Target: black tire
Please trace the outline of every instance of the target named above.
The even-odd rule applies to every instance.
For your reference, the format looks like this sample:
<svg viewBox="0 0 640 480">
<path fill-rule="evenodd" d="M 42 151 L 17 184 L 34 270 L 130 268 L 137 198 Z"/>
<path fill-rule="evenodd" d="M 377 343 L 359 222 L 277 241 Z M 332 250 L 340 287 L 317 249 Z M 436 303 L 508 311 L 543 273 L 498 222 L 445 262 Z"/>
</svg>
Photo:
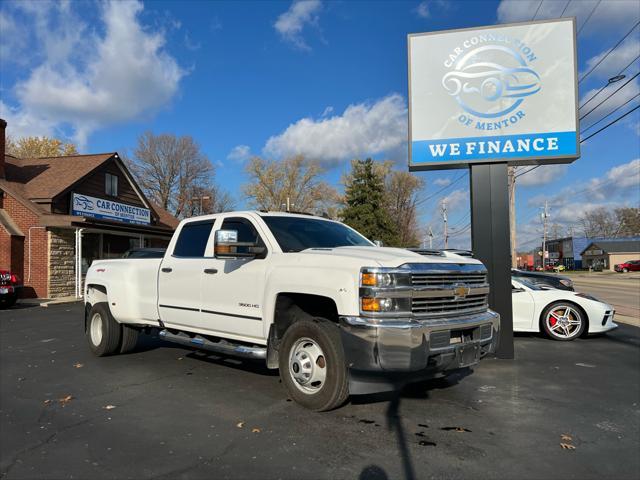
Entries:
<svg viewBox="0 0 640 480">
<path fill-rule="evenodd" d="M 9 308 L 10 308 L 16 304 L 17 300 L 17 294 L 13 294 L 5 297 L 1 300 L 0 301 L 0 309 Z"/>
<path fill-rule="evenodd" d="M 572 302 L 558 301 L 547 306 L 543 312 L 540 320 L 542 329 L 550 339 L 561 341 L 571 341 L 581 336 L 584 332 L 587 326 L 588 319 L 582 309 Z M 572 323 L 563 328 L 562 323 L 567 320 L 570 322 L 579 322 L 579 324 Z M 553 317 L 552 312 L 561 313 L 560 318 Z"/>
<path fill-rule="evenodd" d="M 89 344 L 90 348 L 95 355 L 100 357 L 114 354 L 119 352 L 122 333 L 121 325 L 112 317 L 107 302 L 101 302 L 92 306 L 86 321 L 85 330 L 85 335 Z M 96 329 L 92 334 L 92 328 Z"/>
<path fill-rule="evenodd" d="M 120 348 L 119 353 L 128 353 L 134 350 L 137 344 L 138 339 L 139 335 L 139 330 L 124 324 L 121 325 L 122 331 L 122 336 Z"/>
<path fill-rule="evenodd" d="M 286 330 L 279 348 L 279 368 L 280 376 L 291 398 L 304 407 L 314 411 L 327 411 L 338 407 L 346 401 L 349 395 L 348 386 L 348 375 L 342 343 L 337 325 L 321 317 L 307 320 L 301 320 L 294 323 Z M 294 356 L 297 350 L 301 356 L 305 354 L 305 344 L 310 347 L 319 347 L 321 355 L 313 363 L 313 369 L 319 368 L 318 372 L 324 371 L 324 381 L 317 385 L 310 384 L 305 387 L 294 379 L 294 364 L 312 364 L 303 360 L 298 363 L 299 356 Z"/>
</svg>

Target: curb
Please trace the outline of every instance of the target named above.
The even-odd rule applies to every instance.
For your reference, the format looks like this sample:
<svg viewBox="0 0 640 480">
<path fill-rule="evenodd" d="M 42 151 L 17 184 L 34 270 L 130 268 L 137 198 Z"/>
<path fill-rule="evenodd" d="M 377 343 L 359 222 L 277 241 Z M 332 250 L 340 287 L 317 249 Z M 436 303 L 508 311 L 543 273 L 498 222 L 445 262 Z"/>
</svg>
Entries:
<svg viewBox="0 0 640 480">
<path fill-rule="evenodd" d="M 81 302 L 82 299 L 75 297 L 60 297 L 62 298 L 49 299 L 45 298 L 27 299 L 21 299 L 17 302 L 20 304 L 27 305 L 36 305 L 42 307 L 47 307 L 51 305 L 63 304 Z"/>
</svg>

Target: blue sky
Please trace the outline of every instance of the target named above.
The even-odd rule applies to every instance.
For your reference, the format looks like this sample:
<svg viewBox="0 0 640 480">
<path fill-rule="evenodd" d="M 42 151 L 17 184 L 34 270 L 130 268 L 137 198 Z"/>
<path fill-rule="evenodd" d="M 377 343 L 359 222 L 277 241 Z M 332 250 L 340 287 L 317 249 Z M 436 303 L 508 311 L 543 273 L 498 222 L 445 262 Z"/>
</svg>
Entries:
<svg viewBox="0 0 640 480">
<path fill-rule="evenodd" d="M 640 7 L 636 1 L 598 0 L 432 1 L 358 2 L 312 0 L 303 2 L 92 2 L 3 2 L 0 11 L 0 115 L 9 122 L 9 135 L 52 135 L 76 141 L 85 152 L 132 151 L 138 135 L 146 130 L 193 135 L 216 167 L 216 181 L 235 196 L 238 208 L 247 206 L 239 189 L 246 180 L 242 165 L 252 153 L 276 159 L 300 151 L 324 164 L 326 180 L 337 186 L 352 157 L 395 160 L 398 169 L 406 169 L 407 33 L 528 20 L 570 16 L 577 16 L 579 69 L 583 75 L 640 19 Z M 582 145 L 582 158 L 570 166 L 543 167 L 519 178 L 517 191 L 518 239 L 523 248 L 534 248 L 541 227 L 536 214 L 546 198 L 551 202 L 551 221 L 579 230 L 578 217 L 586 210 L 600 206 L 640 205 L 640 115 L 637 111 Z M 460 170 L 420 173 L 426 182 L 421 222 L 434 228 L 436 247 L 442 243 L 439 202 L 447 196 L 453 246 L 469 247 L 468 178 Z M 639 27 L 579 85 L 583 102 L 627 64 L 627 80 L 640 69 L 640 31 Z M 583 129 L 640 92 L 637 77 L 584 120 Z M 602 126 L 639 103 L 637 98 L 602 122 Z M 625 81 L 606 88 L 590 108 Z"/>
</svg>

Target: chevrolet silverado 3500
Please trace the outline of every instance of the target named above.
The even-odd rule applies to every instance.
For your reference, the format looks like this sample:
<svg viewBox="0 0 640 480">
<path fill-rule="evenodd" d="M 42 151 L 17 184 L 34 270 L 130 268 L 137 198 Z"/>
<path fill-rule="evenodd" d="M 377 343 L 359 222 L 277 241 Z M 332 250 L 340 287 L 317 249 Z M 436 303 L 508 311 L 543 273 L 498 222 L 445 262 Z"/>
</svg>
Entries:
<svg viewBox="0 0 640 480">
<path fill-rule="evenodd" d="M 488 308 L 487 271 L 480 261 L 443 251 L 424 256 L 404 249 L 378 247 L 351 228 L 339 222 L 308 215 L 252 211 L 210 215 L 182 220 L 162 258 L 117 259 L 92 262 L 85 281 L 85 333 L 91 350 L 99 356 L 130 352 L 135 347 L 139 332 L 157 329 L 160 338 L 208 351 L 262 360 L 269 368 L 278 370 L 291 398 L 307 408 L 322 412 L 343 404 L 350 394 L 373 393 L 397 388 L 404 383 L 442 375 L 476 364 L 484 355 L 495 350 L 500 316 Z"/>
</svg>

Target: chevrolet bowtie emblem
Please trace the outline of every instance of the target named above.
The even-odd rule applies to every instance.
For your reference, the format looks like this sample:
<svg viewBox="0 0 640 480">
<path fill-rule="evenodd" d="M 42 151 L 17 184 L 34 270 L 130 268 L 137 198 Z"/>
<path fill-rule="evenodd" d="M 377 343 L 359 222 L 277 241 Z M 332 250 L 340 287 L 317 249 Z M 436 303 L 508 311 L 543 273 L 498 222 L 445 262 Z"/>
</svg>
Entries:
<svg viewBox="0 0 640 480">
<path fill-rule="evenodd" d="M 470 292 L 470 288 L 467 286 L 463 284 L 456 284 L 453 291 L 454 293 L 454 298 L 455 300 L 462 299 L 466 298 L 466 297 Z"/>
</svg>

